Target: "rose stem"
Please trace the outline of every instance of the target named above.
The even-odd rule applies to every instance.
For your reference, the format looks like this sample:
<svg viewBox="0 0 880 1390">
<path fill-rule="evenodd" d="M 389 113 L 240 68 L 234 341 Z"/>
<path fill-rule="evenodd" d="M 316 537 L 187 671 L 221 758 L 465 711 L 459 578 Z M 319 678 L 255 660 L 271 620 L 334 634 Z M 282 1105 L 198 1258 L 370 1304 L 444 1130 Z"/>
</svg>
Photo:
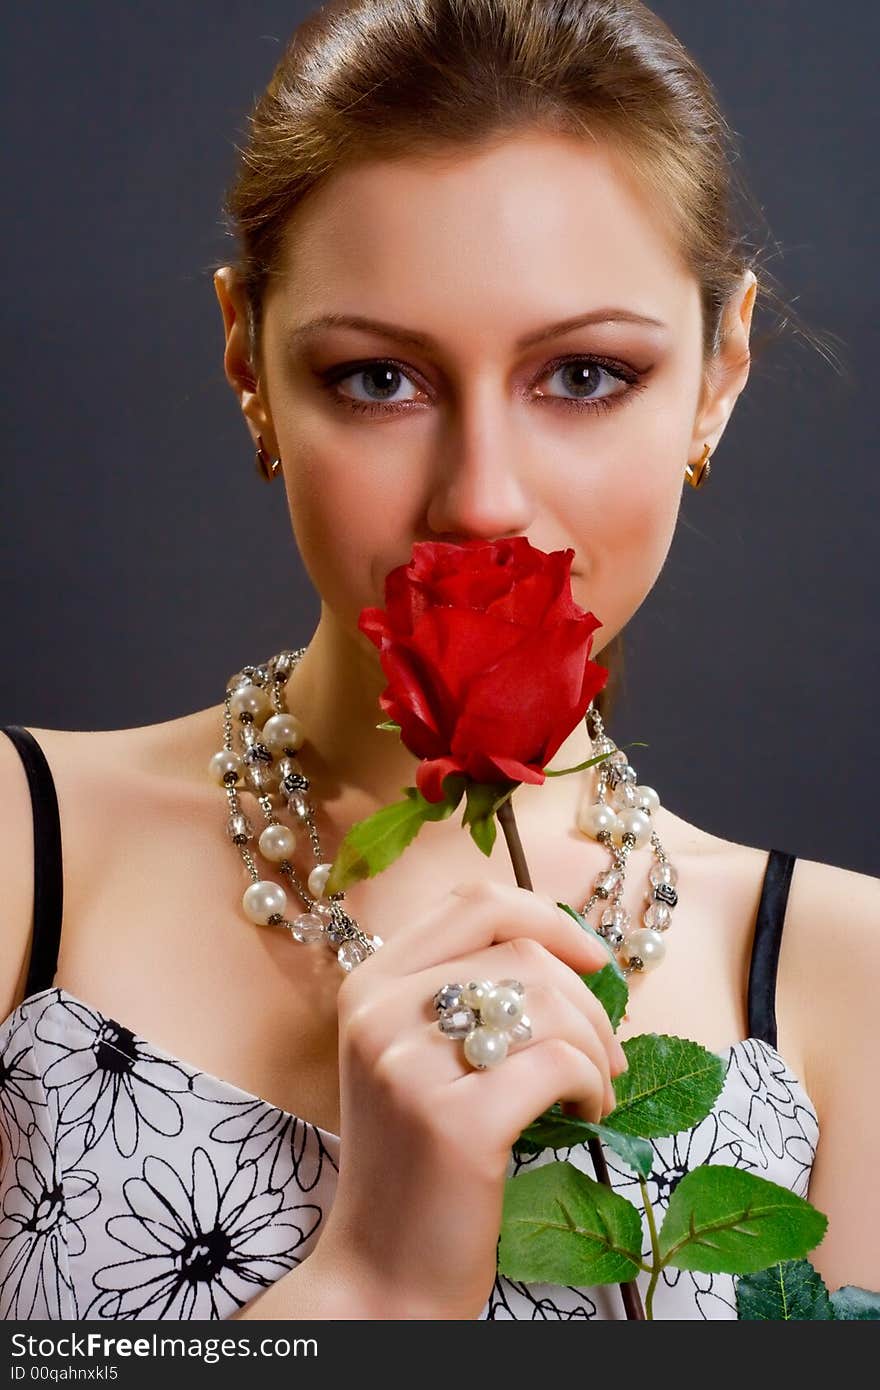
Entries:
<svg viewBox="0 0 880 1390">
<path fill-rule="evenodd" d="M 534 891 L 513 811 L 512 797 L 508 797 L 497 810 L 497 817 L 502 827 L 512 863 L 517 886 Z M 628 1320 L 644 1320 L 645 1316 L 636 1279 L 619 1285 L 626 1314 Z M 608 1187 L 612 1186 L 600 1141 L 595 1137 L 587 1142 L 597 1179 Z"/>
</svg>

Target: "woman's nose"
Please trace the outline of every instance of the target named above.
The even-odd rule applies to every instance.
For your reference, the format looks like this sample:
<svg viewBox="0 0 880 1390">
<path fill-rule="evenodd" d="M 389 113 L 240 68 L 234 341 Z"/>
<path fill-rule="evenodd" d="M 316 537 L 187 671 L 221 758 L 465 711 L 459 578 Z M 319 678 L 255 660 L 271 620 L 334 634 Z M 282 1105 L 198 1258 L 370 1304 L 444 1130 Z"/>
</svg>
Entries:
<svg viewBox="0 0 880 1390">
<path fill-rule="evenodd" d="M 462 406 L 437 444 L 437 457 L 426 521 L 434 534 L 449 533 L 462 537 L 471 536 L 486 539 L 523 533 L 532 521 L 535 506 L 530 487 L 528 462 L 524 455 L 526 443 L 509 418 L 510 404 L 497 393 L 484 392 L 481 398 Z"/>
</svg>

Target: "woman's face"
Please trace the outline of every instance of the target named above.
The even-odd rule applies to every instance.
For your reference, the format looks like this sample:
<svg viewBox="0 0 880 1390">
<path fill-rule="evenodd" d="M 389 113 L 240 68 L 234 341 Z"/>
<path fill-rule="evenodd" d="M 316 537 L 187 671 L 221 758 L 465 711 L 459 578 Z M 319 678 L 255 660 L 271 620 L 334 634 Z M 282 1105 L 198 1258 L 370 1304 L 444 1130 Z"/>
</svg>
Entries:
<svg viewBox="0 0 880 1390">
<path fill-rule="evenodd" d="M 293 217 L 283 272 L 272 284 L 264 304 L 263 371 L 256 392 L 239 394 L 254 431 L 281 457 L 292 526 L 306 568 L 326 607 L 355 635 L 361 608 L 384 603 L 384 575 L 409 559 L 413 541 L 524 536 L 544 551 L 573 548 L 572 585 L 575 600 L 599 617 L 594 656 L 625 625 L 653 586 L 670 548 L 688 462 L 716 443 L 748 371 L 748 328 L 755 278 L 748 273 L 725 351 L 704 383 L 699 293 L 644 195 L 602 149 L 568 137 L 530 133 L 447 159 L 376 162 L 341 171 L 310 195 Z M 232 340 L 227 344 L 227 374 L 236 375 Z M 325 321 L 330 318 L 373 320 L 373 325 Z"/>
</svg>

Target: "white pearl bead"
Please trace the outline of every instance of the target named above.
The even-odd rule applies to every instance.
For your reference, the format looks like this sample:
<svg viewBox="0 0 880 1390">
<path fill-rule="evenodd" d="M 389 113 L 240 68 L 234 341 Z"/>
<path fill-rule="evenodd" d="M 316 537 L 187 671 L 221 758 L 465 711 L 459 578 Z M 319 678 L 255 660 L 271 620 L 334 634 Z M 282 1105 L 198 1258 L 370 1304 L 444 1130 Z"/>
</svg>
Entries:
<svg viewBox="0 0 880 1390">
<path fill-rule="evenodd" d="M 295 835 L 290 828 L 282 824 L 270 824 L 264 828 L 259 837 L 258 844 L 261 854 L 270 862 L 277 863 L 291 859 L 296 843 Z"/>
<path fill-rule="evenodd" d="M 497 1066 L 506 1058 L 508 1050 L 508 1038 L 505 1032 L 491 1027 L 479 1026 L 470 1032 L 464 1040 L 463 1049 L 466 1058 L 471 1065 L 480 1069 Z"/>
<path fill-rule="evenodd" d="M 231 750 L 222 749 L 213 755 L 209 762 L 209 776 L 221 785 L 225 785 L 224 780 L 226 772 L 235 771 L 237 780 L 242 774 L 242 764 L 240 756 Z"/>
<path fill-rule="evenodd" d="M 485 980 L 468 982 L 462 992 L 462 1002 L 473 1008 L 481 1008 L 483 1004 L 495 987 L 492 981 Z"/>
<path fill-rule="evenodd" d="M 621 844 L 625 834 L 631 834 L 635 836 L 635 848 L 639 848 L 650 842 L 652 831 L 652 823 L 649 815 L 637 808 L 628 808 L 618 812 L 619 832 L 616 828 L 612 833 L 616 843 Z"/>
<path fill-rule="evenodd" d="M 321 898 L 324 894 L 328 877 L 332 868 L 332 863 L 323 863 L 315 866 L 309 874 L 307 882 L 309 893 L 315 898 Z"/>
<path fill-rule="evenodd" d="M 660 933 L 647 928 L 640 928 L 628 934 L 624 941 L 625 953 L 628 960 L 634 955 L 641 959 L 645 971 L 652 969 L 659 965 L 665 957 L 666 949 L 664 940 Z"/>
<path fill-rule="evenodd" d="M 230 709 L 233 717 L 237 718 L 243 713 L 251 715 L 255 724 L 260 727 L 271 711 L 271 702 L 265 690 L 252 684 L 246 684 L 235 691 L 230 698 Z"/>
<path fill-rule="evenodd" d="M 659 795 L 654 788 L 646 785 L 639 785 L 635 788 L 638 795 L 638 806 L 647 813 L 654 814 L 659 809 L 660 803 Z"/>
<path fill-rule="evenodd" d="M 604 803 L 594 802 L 581 807 L 578 812 L 577 821 L 578 828 L 585 834 L 595 839 L 602 830 L 612 831 L 617 820 L 617 814 L 614 808 Z"/>
<path fill-rule="evenodd" d="M 242 907 L 247 917 L 253 922 L 260 925 L 267 925 L 270 917 L 276 914 L 286 915 L 287 896 L 282 886 L 270 880 L 262 880 L 250 885 L 245 892 L 242 899 Z"/>
<path fill-rule="evenodd" d="M 293 715 L 286 713 L 276 713 L 267 719 L 262 730 L 262 740 L 274 754 L 283 754 L 290 750 L 298 750 L 305 739 L 301 724 Z"/>
<path fill-rule="evenodd" d="M 511 1028 L 519 1021 L 523 1013 L 523 996 L 511 988 L 503 988 L 499 986 L 486 999 L 480 1008 L 480 1016 L 483 1023 L 500 1029 Z"/>
</svg>

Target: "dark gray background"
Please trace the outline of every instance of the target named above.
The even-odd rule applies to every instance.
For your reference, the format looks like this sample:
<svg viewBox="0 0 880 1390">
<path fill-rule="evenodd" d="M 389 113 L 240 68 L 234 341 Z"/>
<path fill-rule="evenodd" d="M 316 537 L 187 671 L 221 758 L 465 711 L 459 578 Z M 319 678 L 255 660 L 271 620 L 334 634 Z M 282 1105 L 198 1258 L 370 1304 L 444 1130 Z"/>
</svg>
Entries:
<svg viewBox="0 0 880 1390">
<path fill-rule="evenodd" d="M 228 254 L 220 207 L 248 107 L 269 76 L 283 40 L 312 5 L 264 1 L 238 4 L 81 0 L 8 9 L 0 91 L 4 108 L 6 458 L 0 524 L 3 593 L 0 722 L 69 729 L 126 727 L 168 719 L 219 701 L 227 675 L 244 663 L 309 639 L 319 608 L 293 543 L 280 483 L 269 489 L 256 479 L 248 435 L 222 371 L 222 325 L 211 282 L 212 266 Z M 619 742 L 646 740 L 633 761 L 672 811 L 726 838 L 877 874 L 876 789 L 878 469 L 872 445 L 877 359 L 876 57 L 880 36 L 877 8 L 847 0 L 830 10 L 824 0 L 661 0 L 655 7 L 704 64 L 740 141 L 743 167 L 772 231 L 769 265 L 808 324 L 841 339 L 845 374 L 793 334 L 756 362 L 702 492 L 686 488 L 678 534 L 660 581 L 627 629 L 627 685 L 610 730 Z"/>
</svg>

